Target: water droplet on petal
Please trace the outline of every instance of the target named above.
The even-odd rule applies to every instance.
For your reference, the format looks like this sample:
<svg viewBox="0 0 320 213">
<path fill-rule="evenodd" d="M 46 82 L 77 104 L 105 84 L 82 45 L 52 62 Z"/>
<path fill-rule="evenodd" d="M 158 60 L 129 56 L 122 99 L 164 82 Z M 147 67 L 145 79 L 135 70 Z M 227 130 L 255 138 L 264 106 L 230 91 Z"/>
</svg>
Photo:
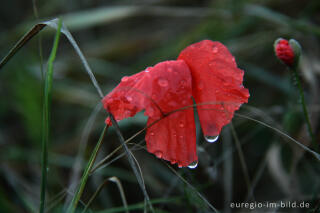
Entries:
<svg viewBox="0 0 320 213">
<path fill-rule="evenodd" d="M 129 97 L 126 97 L 127 101 L 131 102 L 133 100 L 131 96 L 127 96 Z"/>
<path fill-rule="evenodd" d="M 202 84 L 201 81 L 198 85 L 198 89 L 201 90 L 204 88 L 203 82 Z"/>
<path fill-rule="evenodd" d="M 155 157 L 162 158 L 163 154 L 161 151 L 157 151 L 153 153 L 157 156 Z"/>
<path fill-rule="evenodd" d="M 131 115 L 131 111 L 129 110 L 125 110 L 124 114 L 126 117 L 130 117 Z"/>
<path fill-rule="evenodd" d="M 155 94 L 151 94 L 153 95 L 151 96 L 154 102 L 154 100 L 155 100 L 157 96 Z"/>
<path fill-rule="evenodd" d="M 193 162 L 187 166 L 189 167 L 187 168 L 194 169 L 198 166 L 198 161 L 195 161 Z"/>
<path fill-rule="evenodd" d="M 217 53 L 218 51 L 218 47 L 214 46 L 212 50 L 213 53 Z"/>
<path fill-rule="evenodd" d="M 153 136 L 156 134 L 154 132 L 150 132 L 150 135 Z"/>
<path fill-rule="evenodd" d="M 182 129 L 184 126 L 185 126 L 183 122 L 180 122 L 179 125 Z"/>
<path fill-rule="evenodd" d="M 167 70 L 170 74 L 173 70 L 172 68 L 168 68 Z"/>
<path fill-rule="evenodd" d="M 163 87 L 167 87 L 169 83 L 167 82 L 169 81 L 163 78 L 159 78 L 158 81 L 159 86 Z"/>
<path fill-rule="evenodd" d="M 219 136 L 220 135 L 215 135 L 217 136 L 205 136 L 205 140 L 210 143 L 216 142 L 218 140 Z"/>
<path fill-rule="evenodd" d="M 130 79 L 129 78 L 128 76 L 124 76 L 121 80 L 122 82 L 126 82 Z"/>
</svg>

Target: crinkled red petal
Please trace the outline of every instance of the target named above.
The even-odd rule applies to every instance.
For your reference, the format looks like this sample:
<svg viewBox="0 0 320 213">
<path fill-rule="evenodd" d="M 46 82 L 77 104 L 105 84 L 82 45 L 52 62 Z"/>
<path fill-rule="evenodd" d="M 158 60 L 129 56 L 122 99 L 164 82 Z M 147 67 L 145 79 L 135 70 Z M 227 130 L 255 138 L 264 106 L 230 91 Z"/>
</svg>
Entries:
<svg viewBox="0 0 320 213">
<path fill-rule="evenodd" d="M 200 121 L 204 135 L 209 136 L 218 136 L 222 127 L 230 122 L 234 114 L 235 110 L 239 109 L 242 103 L 246 103 L 249 97 L 249 93 L 247 89 L 242 86 L 244 71 L 236 67 L 237 66 L 234 58 L 225 46 L 218 42 L 214 42 L 209 40 L 203 40 L 203 41 L 190 45 L 181 52 L 178 58 L 184 60 L 188 65 L 192 75 L 193 93 L 197 106 Z"/>
<path fill-rule="evenodd" d="M 149 152 L 159 155 L 157 151 L 162 151 L 162 158 L 173 162 L 173 159 L 183 166 L 189 165 L 190 161 L 196 159 L 196 149 L 195 145 L 196 141 L 195 136 L 194 117 L 192 107 L 184 112 L 177 111 L 185 106 L 192 106 L 192 81 L 189 68 L 183 60 L 167 61 L 159 63 L 153 67 L 149 67 L 144 71 L 129 77 L 124 77 L 118 86 L 102 100 L 104 107 L 110 111 L 114 116 L 116 120 L 121 120 L 128 117 L 133 116 L 138 112 L 145 109 L 145 113 L 149 118 L 149 122 L 163 118 L 159 123 L 151 127 L 154 133 L 160 132 L 162 136 L 155 140 L 148 136 L 151 134 L 149 129 L 146 138 L 147 146 Z M 178 136 L 182 136 L 186 138 L 176 141 L 170 136 L 165 134 L 170 134 L 170 130 L 164 130 L 170 127 L 172 131 L 180 126 L 173 127 L 179 121 L 176 121 L 177 115 L 181 115 L 181 122 L 185 121 L 186 128 L 179 129 L 177 132 Z M 173 150 L 164 149 L 158 149 L 162 144 L 172 144 Z M 110 125 L 109 118 L 105 122 Z M 156 131 L 155 126 L 162 130 Z M 180 147 L 184 143 L 186 148 Z M 188 131 L 183 130 L 188 128 Z M 188 153 L 189 151 L 194 154 Z M 191 152 L 191 146 L 193 150 Z M 187 121 L 192 123 L 187 123 Z"/>
<path fill-rule="evenodd" d="M 169 161 L 173 164 L 177 163 L 179 167 L 185 167 L 198 160 L 196 150 L 196 137 L 194 116 L 192 107 L 187 109 L 173 113 L 162 119 L 157 122 L 147 129 L 146 139 L 147 143 L 147 148 L 149 152 L 154 153 L 158 157 Z M 148 118 L 148 126 L 154 122 L 158 120 L 156 119 Z M 193 104 L 191 98 L 188 102 L 189 106 Z"/>
</svg>

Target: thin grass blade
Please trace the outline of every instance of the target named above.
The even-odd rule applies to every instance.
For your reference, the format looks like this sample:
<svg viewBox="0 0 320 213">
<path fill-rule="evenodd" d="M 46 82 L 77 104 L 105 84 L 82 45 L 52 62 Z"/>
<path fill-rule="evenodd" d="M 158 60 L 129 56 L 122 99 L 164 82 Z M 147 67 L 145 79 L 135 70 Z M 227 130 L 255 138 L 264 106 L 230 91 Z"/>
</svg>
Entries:
<svg viewBox="0 0 320 213">
<path fill-rule="evenodd" d="M 39 213 L 43 213 L 45 208 L 45 197 L 47 182 L 48 159 L 48 147 L 50 132 L 50 112 L 51 96 L 53 76 L 53 63 L 56 57 L 57 50 L 59 42 L 60 36 L 60 32 L 62 24 L 61 20 L 58 21 L 58 26 L 52 50 L 49 58 L 48 65 L 45 82 L 44 89 L 44 94 L 43 117 L 43 122 L 42 137 L 43 135 L 42 144 L 42 161 L 41 159 L 42 168 L 41 187 L 40 202 Z"/>
</svg>

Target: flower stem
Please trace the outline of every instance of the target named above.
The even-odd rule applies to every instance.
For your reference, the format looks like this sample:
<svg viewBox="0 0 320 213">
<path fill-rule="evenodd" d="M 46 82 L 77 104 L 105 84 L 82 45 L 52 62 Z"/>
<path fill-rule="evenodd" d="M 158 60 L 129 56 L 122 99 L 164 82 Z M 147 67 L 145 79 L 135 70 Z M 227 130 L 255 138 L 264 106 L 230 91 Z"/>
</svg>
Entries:
<svg viewBox="0 0 320 213">
<path fill-rule="evenodd" d="M 301 104 L 305 119 L 306 119 L 307 127 L 309 135 L 312 141 L 313 145 L 316 150 L 318 149 L 314 135 L 312 130 L 311 123 L 309 117 L 308 110 L 307 112 L 307 107 L 305 101 L 304 92 L 302 86 L 297 69 L 298 66 L 293 66 L 295 67 L 292 67 L 293 72 L 297 83 L 300 96 L 300 98 Z"/>
</svg>

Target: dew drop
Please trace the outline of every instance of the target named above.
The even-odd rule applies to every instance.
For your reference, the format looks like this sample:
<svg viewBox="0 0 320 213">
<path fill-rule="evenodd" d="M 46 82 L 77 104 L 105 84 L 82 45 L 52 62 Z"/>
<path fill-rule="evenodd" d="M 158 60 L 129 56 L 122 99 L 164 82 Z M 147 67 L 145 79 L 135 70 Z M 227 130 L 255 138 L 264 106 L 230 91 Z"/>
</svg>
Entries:
<svg viewBox="0 0 320 213">
<path fill-rule="evenodd" d="M 202 84 L 201 81 L 198 85 L 198 89 L 201 90 L 204 88 L 203 82 Z"/>
<path fill-rule="evenodd" d="M 195 161 L 193 162 L 187 166 L 189 167 L 187 168 L 194 169 L 198 166 L 198 161 Z"/>
<path fill-rule="evenodd" d="M 159 86 L 163 87 L 167 87 L 169 83 L 167 82 L 169 81 L 163 78 L 159 78 L 158 81 Z"/>
<path fill-rule="evenodd" d="M 205 136 L 205 140 L 210 143 L 216 142 L 218 140 L 219 136 L 219 135 L 215 136 Z"/>
<path fill-rule="evenodd" d="M 213 53 L 217 53 L 218 51 L 218 47 L 214 46 L 216 47 L 213 47 L 212 51 Z"/>
<path fill-rule="evenodd" d="M 168 68 L 167 70 L 170 74 L 173 70 L 172 68 Z"/>
<path fill-rule="evenodd" d="M 126 117 L 130 117 L 131 113 L 131 111 L 129 110 L 125 110 L 124 114 Z"/>
<path fill-rule="evenodd" d="M 127 101 L 131 102 L 133 100 L 131 96 L 127 96 L 129 97 L 126 97 Z"/>
<path fill-rule="evenodd" d="M 163 154 L 161 151 L 156 151 L 154 154 L 157 156 L 155 157 L 162 158 Z"/>
<path fill-rule="evenodd" d="M 156 134 L 153 132 L 151 132 L 150 135 L 153 136 Z"/>
<path fill-rule="evenodd" d="M 154 102 L 154 100 L 155 100 L 157 96 L 155 94 L 151 94 L 153 95 L 151 96 Z"/>
<path fill-rule="evenodd" d="M 130 79 L 129 78 L 128 76 L 124 76 L 121 80 L 122 82 L 126 82 Z"/>
<path fill-rule="evenodd" d="M 180 122 L 179 125 L 182 129 L 184 126 L 185 126 L 183 122 Z"/>
</svg>

